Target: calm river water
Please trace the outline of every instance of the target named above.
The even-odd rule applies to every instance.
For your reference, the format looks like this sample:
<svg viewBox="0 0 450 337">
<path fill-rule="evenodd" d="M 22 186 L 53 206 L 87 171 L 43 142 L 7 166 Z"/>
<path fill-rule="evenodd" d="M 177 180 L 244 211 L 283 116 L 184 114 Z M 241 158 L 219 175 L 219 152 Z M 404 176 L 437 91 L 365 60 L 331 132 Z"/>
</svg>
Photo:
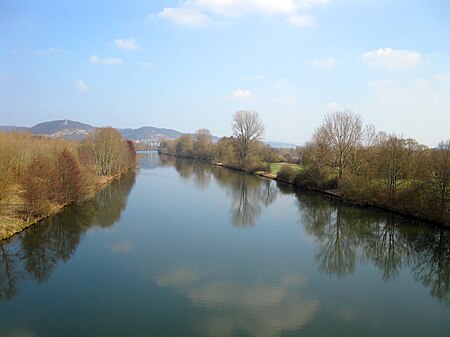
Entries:
<svg viewBox="0 0 450 337">
<path fill-rule="evenodd" d="M 389 213 L 346 206 L 331 198 L 301 191 L 258 177 L 193 161 L 178 160 L 149 153 L 140 156 L 141 166 L 138 173 L 127 174 L 98 194 L 94 200 L 67 208 L 64 212 L 0 245 L 0 336 L 16 337 L 125 336 L 325 336 L 450 336 L 450 231 L 400 217 Z"/>
</svg>

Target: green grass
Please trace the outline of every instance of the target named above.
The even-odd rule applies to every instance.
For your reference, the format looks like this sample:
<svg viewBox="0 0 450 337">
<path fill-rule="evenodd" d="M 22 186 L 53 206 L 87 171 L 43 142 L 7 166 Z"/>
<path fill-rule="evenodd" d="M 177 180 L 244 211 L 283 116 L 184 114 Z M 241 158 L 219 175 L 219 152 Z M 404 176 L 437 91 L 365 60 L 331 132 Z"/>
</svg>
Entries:
<svg viewBox="0 0 450 337">
<path fill-rule="evenodd" d="M 283 166 L 290 166 L 294 171 L 298 172 L 302 171 L 302 167 L 301 166 L 297 164 L 281 163 L 272 163 L 271 166 L 271 171 L 270 173 L 276 174 L 280 171 Z"/>
</svg>

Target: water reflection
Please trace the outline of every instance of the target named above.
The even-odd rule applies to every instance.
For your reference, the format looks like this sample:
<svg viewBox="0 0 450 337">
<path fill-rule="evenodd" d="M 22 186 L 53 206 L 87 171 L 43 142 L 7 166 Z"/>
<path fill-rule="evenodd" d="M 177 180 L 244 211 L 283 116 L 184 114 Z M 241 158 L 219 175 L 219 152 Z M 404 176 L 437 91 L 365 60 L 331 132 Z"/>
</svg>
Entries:
<svg viewBox="0 0 450 337">
<path fill-rule="evenodd" d="M 0 300 L 6 300 L 11 299 L 17 294 L 20 283 L 28 277 L 30 277 L 39 282 L 47 281 L 58 262 L 67 262 L 74 254 L 84 233 L 94 226 L 106 227 L 110 226 L 120 218 L 121 213 L 125 207 L 127 198 L 135 181 L 135 172 L 129 172 L 103 189 L 91 200 L 67 207 L 62 213 L 47 219 L 25 231 L 11 240 L 0 244 Z"/>
<path fill-rule="evenodd" d="M 220 336 L 235 336 L 239 332 L 254 336 L 279 336 L 286 332 L 293 332 L 308 324 L 313 318 L 319 307 L 319 301 L 303 293 L 307 283 L 306 279 L 295 275 L 287 275 L 278 279 L 273 284 L 255 283 L 246 283 L 227 280 L 226 277 L 217 279 L 217 275 L 213 275 L 193 269 L 177 269 L 156 277 L 155 281 L 158 286 L 171 288 L 187 298 L 194 305 L 207 310 L 206 316 L 202 316 L 201 321 L 194 323 L 201 335 Z"/>
<path fill-rule="evenodd" d="M 204 180 L 206 175 L 209 182 L 212 176 L 227 192 L 231 198 L 230 212 L 233 225 L 237 227 L 250 227 L 255 225 L 263 208 L 271 205 L 277 199 L 277 193 L 293 194 L 297 197 L 300 214 L 300 222 L 308 234 L 312 235 L 318 243 L 315 259 L 319 270 L 327 274 L 344 277 L 354 273 L 358 262 L 372 262 L 380 271 L 382 280 L 386 281 L 394 280 L 403 268 L 407 268 L 412 271 L 414 278 L 430 289 L 431 295 L 439 300 L 446 306 L 450 306 L 450 230 L 443 228 L 439 228 L 383 211 L 347 206 L 335 199 L 304 191 L 295 191 L 289 186 L 242 173 L 197 162 L 162 156 L 161 160 L 163 165 L 174 166 L 181 177 Z"/>
<path fill-rule="evenodd" d="M 379 278 L 385 282 L 389 282 L 397 278 L 401 271 L 410 271 L 415 279 L 429 289 L 430 295 L 439 300 L 445 306 L 450 306 L 450 230 L 433 227 L 384 212 L 347 206 L 334 199 L 307 192 L 295 191 L 288 186 L 240 172 L 212 166 L 200 161 L 190 161 L 152 154 L 141 157 L 140 168 L 154 168 L 165 166 L 174 168 L 181 178 L 192 181 L 197 189 L 205 190 L 216 183 L 226 192 L 231 224 L 238 228 L 250 228 L 257 225 L 263 209 L 274 204 L 280 194 L 291 194 L 297 199 L 299 224 L 316 242 L 315 260 L 318 270 L 329 275 L 344 278 L 356 272 L 360 263 L 369 263 L 379 270 Z M 280 335 L 282 331 L 299 329 L 310 321 L 319 309 L 319 303 L 316 298 L 307 296 L 304 279 L 298 275 L 287 275 L 272 282 L 263 280 L 237 282 L 228 275 L 218 278 L 209 271 L 188 269 L 180 269 L 162 273 L 154 279 L 159 286 L 170 288 L 181 294 L 197 307 L 207 309 L 207 319 L 196 323 L 197 328 L 205 334 L 221 331 L 223 335 L 232 335 L 245 330 L 259 336 Z M 47 281 L 58 263 L 68 261 L 74 254 L 84 234 L 93 226 L 108 227 L 116 222 L 125 208 L 128 195 L 135 181 L 135 173 L 130 173 L 101 191 L 93 200 L 67 208 L 64 212 L 23 233 L 12 240 L 0 244 L 0 299 L 9 300 L 17 294 L 21 283 L 30 278 L 40 282 Z M 120 242 L 111 247 L 114 253 L 129 253 L 134 247 L 132 243 Z M 342 317 L 351 317 L 350 312 L 342 312 Z"/>
<path fill-rule="evenodd" d="M 162 162 L 159 157 L 158 153 L 155 151 L 151 151 L 145 152 L 147 151 L 137 152 L 137 158 L 139 165 L 140 168 L 147 169 L 151 169 L 156 168 L 162 166 Z"/>
<path fill-rule="evenodd" d="M 354 272 L 357 259 L 362 262 L 371 261 L 381 272 L 382 281 L 394 280 L 403 268 L 407 268 L 412 271 L 414 278 L 430 289 L 431 296 L 439 299 L 445 306 L 450 306 L 450 230 L 430 226 L 386 212 L 347 206 L 334 199 L 316 196 L 306 192 L 297 192 L 298 205 L 301 215 L 301 223 L 309 234 L 313 235 L 319 244 L 316 256 L 318 268 L 326 273 L 342 277 Z"/>
<path fill-rule="evenodd" d="M 263 208 L 268 206 L 273 203 L 276 199 L 278 191 L 273 181 L 262 179 L 258 177 L 237 171 L 210 165 L 203 161 L 195 161 L 165 156 L 161 156 L 162 165 L 166 166 L 173 165 L 182 179 L 192 179 L 199 189 L 206 189 L 213 179 L 225 190 L 231 199 L 230 214 L 231 212 L 231 223 L 235 226 L 241 228 L 251 227 L 255 225 L 260 214 Z"/>
</svg>

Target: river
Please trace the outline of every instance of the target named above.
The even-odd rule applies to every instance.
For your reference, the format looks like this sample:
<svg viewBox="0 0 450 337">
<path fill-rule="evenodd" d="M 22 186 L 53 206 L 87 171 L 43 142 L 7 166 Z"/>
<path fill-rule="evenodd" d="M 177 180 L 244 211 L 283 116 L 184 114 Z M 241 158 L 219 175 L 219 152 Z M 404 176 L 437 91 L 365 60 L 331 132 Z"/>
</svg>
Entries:
<svg viewBox="0 0 450 337">
<path fill-rule="evenodd" d="M 386 212 L 348 206 L 332 198 L 308 192 L 295 190 L 286 185 L 244 173 L 208 165 L 202 162 L 183 160 L 147 153 L 139 155 L 140 167 L 137 173 L 130 172 L 98 193 L 95 199 L 68 207 L 61 213 L 0 244 L 0 337 L 141 336 L 325 336 L 450 336 L 450 231 Z"/>
</svg>

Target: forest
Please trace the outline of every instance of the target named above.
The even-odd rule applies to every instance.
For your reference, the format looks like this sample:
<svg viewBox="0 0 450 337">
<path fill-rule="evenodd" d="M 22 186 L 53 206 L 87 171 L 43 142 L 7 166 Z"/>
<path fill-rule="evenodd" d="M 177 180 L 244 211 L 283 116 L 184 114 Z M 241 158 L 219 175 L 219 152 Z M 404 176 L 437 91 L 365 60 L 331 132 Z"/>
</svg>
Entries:
<svg viewBox="0 0 450 337">
<path fill-rule="evenodd" d="M 92 195 L 99 187 L 120 174 L 136 166 L 136 153 L 133 142 L 125 140 L 115 128 L 98 128 L 86 139 L 82 141 L 71 141 L 33 135 L 26 133 L 0 133 L 0 203 L 0 218 L 2 225 L 0 229 L 0 238 L 4 239 L 67 205 Z"/>
<path fill-rule="evenodd" d="M 206 129 L 198 129 L 194 136 L 186 134 L 175 140 L 166 140 L 161 143 L 159 152 L 180 157 L 203 159 L 212 163 L 263 175 L 292 184 L 301 188 L 331 193 L 350 203 L 365 206 L 376 206 L 444 225 L 450 225 L 450 140 L 441 141 L 436 148 L 429 148 L 413 139 L 376 130 L 373 125 L 365 125 L 360 116 L 350 111 L 339 111 L 327 115 L 321 124 L 306 143 L 293 149 L 275 149 L 263 143 L 264 126 L 257 112 L 249 111 L 237 111 L 233 116 L 232 126 L 233 134 L 213 142 L 211 132 Z"/>
</svg>

